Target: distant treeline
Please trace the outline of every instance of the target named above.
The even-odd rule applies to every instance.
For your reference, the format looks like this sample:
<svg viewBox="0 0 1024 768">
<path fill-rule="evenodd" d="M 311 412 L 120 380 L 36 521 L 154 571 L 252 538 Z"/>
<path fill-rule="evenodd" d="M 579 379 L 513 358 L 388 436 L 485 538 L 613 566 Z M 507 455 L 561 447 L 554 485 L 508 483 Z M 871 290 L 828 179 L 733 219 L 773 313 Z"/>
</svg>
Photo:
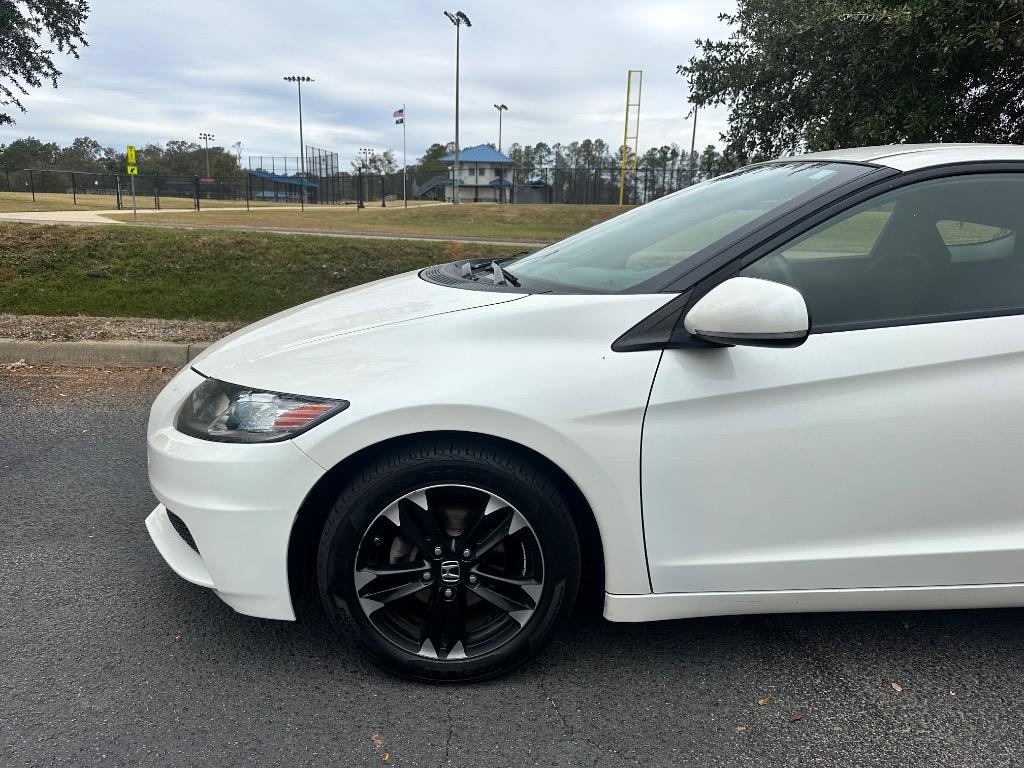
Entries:
<svg viewBox="0 0 1024 768">
<path fill-rule="evenodd" d="M 34 137 L 28 137 L 0 145 L 0 169 L 55 169 L 82 172 L 109 173 L 124 173 L 126 163 L 125 148 L 104 147 L 92 137 L 80 137 L 63 147 L 53 141 L 45 143 Z M 169 140 L 166 145 L 148 144 L 137 148 L 137 162 L 141 173 L 177 176 L 206 175 L 206 152 L 203 146 L 195 142 L 180 140 Z M 226 148 L 211 146 L 209 150 L 210 175 L 217 177 L 233 176 L 242 172 L 238 156 Z"/>
<path fill-rule="evenodd" d="M 126 159 L 124 150 L 104 146 L 91 137 L 80 137 L 63 147 L 55 142 L 43 142 L 33 136 L 0 145 L 0 168 L 19 169 L 35 168 L 104 173 L 124 173 Z M 523 170 L 583 168 L 613 169 L 619 167 L 623 151 L 621 147 L 614 148 L 602 139 L 586 139 L 565 144 L 539 142 L 533 145 L 511 144 L 505 151 Z M 177 176 L 206 175 L 206 149 L 197 142 L 173 139 L 164 145 L 152 143 L 137 148 L 137 160 L 141 173 Z M 688 176 L 691 160 L 689 151 L 674 143 L 648 149 L 635 159 L 640 168 Z M 693 154 L 692 162 L 695 178 L 701 181 L 736 168 L 712 144 Z M 239 156 L 228 148 L 212 145 L 209 150 L 210 175 L 221 178 L 238 175 L 246 170 Z M 409 167 L 410 171 L 443 173 L 448 166 L 439 159 L 450 151 L 447 144 L 434 143 Z M 372 173 L 394 173 L 400 170 L 392 149 L 370 155 L 365 169 Z M 353 173 L 358 164 L 353 162 Z M 340 175 L 350 175 L 343 170 Z"/>
</svg>

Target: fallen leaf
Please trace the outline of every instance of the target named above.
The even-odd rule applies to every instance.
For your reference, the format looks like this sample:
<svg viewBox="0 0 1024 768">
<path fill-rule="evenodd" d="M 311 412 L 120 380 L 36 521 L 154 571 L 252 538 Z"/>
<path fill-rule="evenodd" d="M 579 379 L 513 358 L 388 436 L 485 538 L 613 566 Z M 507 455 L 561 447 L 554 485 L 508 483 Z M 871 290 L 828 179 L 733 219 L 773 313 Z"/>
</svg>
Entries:
<svg viewBox="0 0 1024 768">
<path fill-rule="evenodd" d="M 182 641 L 182 636 L 180 633 L 175 635 L 175 641 L 178 642 Z"/>
<path fill-rule="evenodd" d="M 902 686 L 900 685 L 896 682 L 891 682 L 891 688 L 897 693 L 901 693 L 903 690 Z"/>
<path fill-rule="evenodd" d="M 765 697 L 758 700 L 757 703 L 762 706 L 767 705 L 770 701 L 770 697 Z"/>
<path fill-rule="evenodd" d="M 738 724 L 740 725 L 736 725 L 735 730 L 738 733 L 740 733 L 746 730 L 747 730 L 747 726 L 743 724 Z"/>
<path fill-rule="evenodd" d="M 790 723 L 794 723 L 799 721 L 803 719 L 803 714 L 797 711 L 795 711 L 790 714 L 789 721 Z"/>
<path fill-rule="evenodd" d="M 389 753 L 385 753 L 382 757 L 382 762 L 388 762 L 388 761 L 390 757 Z"/>
</svg>

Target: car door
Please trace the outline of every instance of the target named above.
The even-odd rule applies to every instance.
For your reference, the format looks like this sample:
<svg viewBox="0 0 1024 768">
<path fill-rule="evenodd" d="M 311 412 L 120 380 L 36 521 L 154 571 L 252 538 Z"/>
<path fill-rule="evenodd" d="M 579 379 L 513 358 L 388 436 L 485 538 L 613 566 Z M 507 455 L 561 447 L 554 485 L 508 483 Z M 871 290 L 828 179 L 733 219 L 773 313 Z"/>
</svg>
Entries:
<svg viewBox="0 0 1024 768">
<path fill-rule="evenodd" d="M 739 274 L 787 283 L 803 292 L 811 316 L 811 336 L 797 349 L 742 347 L 665 350 L 653 385 L 644 424 L 641 466 L 645 535 L 654 592 L 704 592 L 978 584 L 1024 582 L 1024 491 L 1019 476 L 1024 458 L 1024 173 L 974 173 L 910 183 L 853 207 L 742 268 Z"/>
</svg>

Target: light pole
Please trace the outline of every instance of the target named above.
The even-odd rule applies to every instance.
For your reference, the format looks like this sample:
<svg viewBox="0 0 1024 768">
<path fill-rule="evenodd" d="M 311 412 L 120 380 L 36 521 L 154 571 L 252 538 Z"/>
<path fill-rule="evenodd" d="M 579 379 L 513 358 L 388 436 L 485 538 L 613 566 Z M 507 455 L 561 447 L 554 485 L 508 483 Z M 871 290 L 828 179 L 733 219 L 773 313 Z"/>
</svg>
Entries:
<svg viewBox="0 0 1024 768">
<path fill-rule="evenodd" d="M 359 173 L 359 197 L 357 203 L 357 210 L 365 207 L 365 200 L 368 196 L 366 193 L 363 169 L 369 167 L 369 161 L 373 154 L 372 150 L 368 148 L 359 148 L 358 153 L 360 158 Z"/>
<path fill-rule="evenodd" d="M 208 179 L 210 175 L 209 141 L 215 139 L 215 136 L 211 133 L 201 132 L 198 137 L 205 142 L 206 150 L 206 175 Z"/>
<path fill-rule="evenodd" d="M 504 104 L 493 104 L 497 111 L 498 109 L 499 117 L 499 131 L 498 144 L 497 148 L 500 153 L 502 146 L 502 113 L 509 108 Z"/>
<path fill-rule="evenodd" d="M 507 105 L 503 104 L 493 104 L 499 114 L 499 125 L 498 150 L 499 154 L 501 152 L 502 142 L 502 113 L 508 109 Z M 505 203 L 505 195 L 503 169 L 499 168 L 500 202 Z"/>
<path fill-rule="evenodd" d="M 304 203 L 306 194 L 305 181 L 304 146 L 302 114 L 301 87 L 301 82 L 314 82 L 313 78 L 303 75 L 290 75 L 284 77 L 283 80 L 289 82 L 296 82 L 298 89 L 298 109 L 299 123 L 300 145 L 300 168 L 301 172 L 300 183 L 300 201 L 304 211 Z"/>
<path fill-rule="evenodd" d="M 453 169 L 454 174 L 453 187 L 453 204 L 460 204 L 460 181 L 459 154 L 460 150 L 459 139 L 459 77 L 460 55 L 460 31 L 462 24 L 470 28 L 471 22 L 463 11 L 454 12 L 444 11 L 444 15 L 456 26 L 456 63 L 455 96 L 455 143 Z"/>
</svg>

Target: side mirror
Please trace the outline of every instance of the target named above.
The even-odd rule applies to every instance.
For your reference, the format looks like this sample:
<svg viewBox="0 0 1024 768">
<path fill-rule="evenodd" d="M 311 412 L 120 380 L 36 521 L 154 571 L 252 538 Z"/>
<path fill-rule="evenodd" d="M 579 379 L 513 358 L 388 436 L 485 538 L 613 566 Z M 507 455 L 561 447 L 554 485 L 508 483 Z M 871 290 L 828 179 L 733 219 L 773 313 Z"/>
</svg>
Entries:
<svg viewBox="0 0 1024 768">
<path fill-rule="evenodd" d="M 797 290 L 781 283 L 749 277 L 733 277 L 718 285 L 699 300 L 686 315 L 684 325 L 687 332 L 704 340 L 721 344 L 775 347 L 797 347 L 807 339 L 810 324 L 808 309 L 801 293 Z"/>
</svg>

